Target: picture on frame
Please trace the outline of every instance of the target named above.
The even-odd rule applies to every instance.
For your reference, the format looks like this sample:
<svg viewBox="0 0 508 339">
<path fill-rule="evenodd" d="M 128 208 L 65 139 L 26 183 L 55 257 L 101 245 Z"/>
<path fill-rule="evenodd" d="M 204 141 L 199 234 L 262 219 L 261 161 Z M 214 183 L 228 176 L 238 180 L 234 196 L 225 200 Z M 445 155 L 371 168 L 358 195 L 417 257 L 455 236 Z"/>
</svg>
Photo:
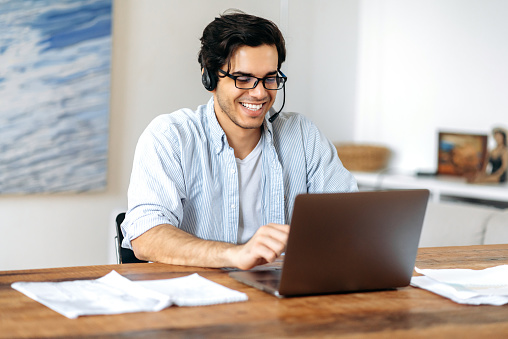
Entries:
<svg viewBox="0 0 508 339">
<path fill-rule="evenodd" d="M 439 132 L 438 147 L 438 162 L 437 175 L 443 175 L 466 176 L 472 174 L 482 169 L 486 160 L 487 148 L 487 135 L 479 134 L 471 134 L 444 132 Z"/>
<path fill-rule="evenodd" d="M 107 184 L 107 164 L 108 160 L 111 51 L 112 0 L 0 0 L 0 194 L 19 194 L 98 191 L 105 189 Z"/>
</svg>

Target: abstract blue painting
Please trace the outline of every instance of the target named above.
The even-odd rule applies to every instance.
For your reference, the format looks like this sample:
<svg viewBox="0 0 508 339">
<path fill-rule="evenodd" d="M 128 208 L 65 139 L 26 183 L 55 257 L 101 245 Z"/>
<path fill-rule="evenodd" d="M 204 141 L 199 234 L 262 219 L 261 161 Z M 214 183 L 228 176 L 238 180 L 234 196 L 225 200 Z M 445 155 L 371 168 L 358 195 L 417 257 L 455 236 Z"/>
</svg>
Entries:
<svg viewBox="0 0 508 339">
<path fill-rule="evenodd" d="M 106 188 L 109 123 L 112 0 L 0 0 L 0 194 L 16 194 L 58 192 L 78 192 L 102 190 Z"/>
</svg>

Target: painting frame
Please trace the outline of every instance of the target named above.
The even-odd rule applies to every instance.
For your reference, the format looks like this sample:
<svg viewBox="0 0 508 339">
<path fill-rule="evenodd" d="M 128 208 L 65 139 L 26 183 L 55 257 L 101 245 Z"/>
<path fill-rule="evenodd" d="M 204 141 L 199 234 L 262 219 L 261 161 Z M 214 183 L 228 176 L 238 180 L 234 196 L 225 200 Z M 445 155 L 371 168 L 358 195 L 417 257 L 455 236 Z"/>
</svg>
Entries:
<svg viewBox="0 0 508 339">
<path fill-rule="evenodd" d="M 438 156 L 437 175 L 464 176 L 472 175 L 483 169 L 486 163 L 488 139 L 488 134 L 461 133 L 460 132 L 438 131 Z"/>
</svg>

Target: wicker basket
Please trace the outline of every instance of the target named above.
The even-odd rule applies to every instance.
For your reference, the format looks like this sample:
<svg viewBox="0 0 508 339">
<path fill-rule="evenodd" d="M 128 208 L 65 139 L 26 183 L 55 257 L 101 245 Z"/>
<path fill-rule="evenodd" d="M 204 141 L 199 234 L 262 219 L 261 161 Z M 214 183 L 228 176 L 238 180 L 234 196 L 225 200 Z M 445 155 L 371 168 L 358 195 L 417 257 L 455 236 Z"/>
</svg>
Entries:
<svg viewBox="0 0 508 339">
<path fill-rule="evenodd" d="M 368 172 L 379 171 L 387 167 L 390 155 L 390 151 L 388 148 L 381 146 L 354 144 L 337 144 L 336 146 L 339 157 L 345 168 L 351 171 L 361 171 Z"/>
</svg>

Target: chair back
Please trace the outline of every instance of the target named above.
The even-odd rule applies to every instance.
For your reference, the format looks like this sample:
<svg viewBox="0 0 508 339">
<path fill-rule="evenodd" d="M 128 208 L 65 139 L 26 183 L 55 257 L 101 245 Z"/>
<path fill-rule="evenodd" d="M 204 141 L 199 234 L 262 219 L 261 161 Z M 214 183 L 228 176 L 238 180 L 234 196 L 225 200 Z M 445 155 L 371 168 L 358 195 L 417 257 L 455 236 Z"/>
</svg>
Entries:
<svg viewBox="0 0 508 339">
<path fill-rule="evenodd" d="M 115 243 L 117 251 L 117 264 L 130 263 L 145 263 L 148 261 L 144 261 L 137 258 L 134 253 L 131 249 L 123 248 L 121 245 L 124 237 L 121 229 L 121 225 L 125 218 L 125 213 L 124 212 L 117 214 L 116 221 L 116 232 L 117 234 L 115 238 Z"/>
</svg>

